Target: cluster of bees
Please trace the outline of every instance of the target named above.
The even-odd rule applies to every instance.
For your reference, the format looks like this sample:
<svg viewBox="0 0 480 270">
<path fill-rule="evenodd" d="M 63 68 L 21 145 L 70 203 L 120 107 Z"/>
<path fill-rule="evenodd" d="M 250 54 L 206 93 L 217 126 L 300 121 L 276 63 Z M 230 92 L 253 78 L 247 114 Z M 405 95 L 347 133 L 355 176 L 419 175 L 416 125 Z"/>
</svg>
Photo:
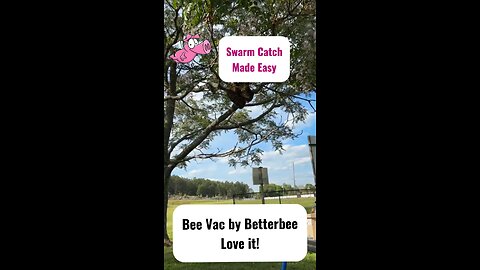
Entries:
<svg viewBox="0 0 480 270">
<path fill-rule="evenodd" d="M 248 83 L 234 83 L 230 85 L 230 87 L 226 89 L 226 92 L 229 99 L 240 108 L 244 107 L 246 103 L 252 101 L 254 94 L 251 90 Z"/>
</svg>

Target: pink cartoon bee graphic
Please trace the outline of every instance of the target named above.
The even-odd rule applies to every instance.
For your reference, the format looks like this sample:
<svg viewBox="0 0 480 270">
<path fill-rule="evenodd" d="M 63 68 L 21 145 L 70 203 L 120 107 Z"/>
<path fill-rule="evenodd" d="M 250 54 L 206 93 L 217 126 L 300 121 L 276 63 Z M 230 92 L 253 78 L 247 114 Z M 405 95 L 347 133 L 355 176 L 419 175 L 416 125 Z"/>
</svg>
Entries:
<svg viewBox="0 0 480 270">
<path fill-rule="evenodd" d="M 197 54 L 208 54 L 211 50 L 211 44 L 207 39 L 200 43 L 199 44 L 197 39 L 201 37 L 198 34 L 193 36 L 188 34 L 184 40 L 183 45 L 184 43 L 184 48 L 175 52 L 173 55 L 169 55 L 171 59 L 178 63 L 189 63 L 195 58 Z"/>
</svg>

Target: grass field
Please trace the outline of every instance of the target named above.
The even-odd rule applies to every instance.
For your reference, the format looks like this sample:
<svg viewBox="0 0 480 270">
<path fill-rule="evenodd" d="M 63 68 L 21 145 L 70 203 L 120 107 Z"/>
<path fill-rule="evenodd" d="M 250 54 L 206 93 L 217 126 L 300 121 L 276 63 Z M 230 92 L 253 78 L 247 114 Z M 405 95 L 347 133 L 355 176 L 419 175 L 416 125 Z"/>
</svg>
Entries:
<svg viewBox="0 0 480 270">
<path fill-rule="evenodd" d="M 251 269 L 274 270 L 279 270 L 281 267 L 281 263 L 275 262 L 277 263 L 181 263 L 173 257 L 173 247 L 164 247 L 164 268 L 168 270 L 188 270 L 192 269 L 207 270 L 247 270 Z M 174 209 L 179 205 L 188 204 L 233 204 L 233 200 L 169 200 L 167 213 L 168 217 L 167 228 L 170 238 L 174 241 L 172 233 L 172 218 Z M 308 253 L 304 260 L 296 263 L 288 263 L 287 268 L 289 270 L 315 270 L 316 254 L 314 253 Z M 315 198 L 293 198 L 291 199 L 282 199 L 282 204 L 299 204 L 305 207 L 308 214 L 315 203 Z M 236 200 L 236 204 L 261 204 L 261 200 Z M 279 204 L 278 200 L 266 200 L 265 204 Z"/>
<path fill-rule="evenodd" d="M 281 262 L 269 263 L 181 263 L 176 260 L 173 255 L 173 251 L 172 247 L 164 248 L 164 269 L 169 270 L 249 270 L 253 269 L 270 270 L 281 270 Z M 308 253 L 306 257 L 301 261 L 297 263 L 291 262 L 287 264 L 287 270 L 316 270 L 316 253 Z"/>
</svg>

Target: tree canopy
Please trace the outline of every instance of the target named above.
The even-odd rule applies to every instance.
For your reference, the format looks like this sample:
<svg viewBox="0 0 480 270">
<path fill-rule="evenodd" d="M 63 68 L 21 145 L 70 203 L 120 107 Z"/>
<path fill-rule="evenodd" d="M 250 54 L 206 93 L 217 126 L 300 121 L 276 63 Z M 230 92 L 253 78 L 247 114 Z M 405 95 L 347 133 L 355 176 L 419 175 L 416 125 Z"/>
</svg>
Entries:
<svg viewBox="0 0 480 270">
<path fill-rule="evenodd" d="M 204 197 L 217 197 L 232 198 L 233 195 L 238 194 L 243 194 L 248 193 L 252 191 L 248 185 L 244 183 L 238 181 L 234 182 L 225 181 L 223 182 L 219 181 L 215 181 L 208 179 L 198 178 L 190 179 L 174 175 L 172 175 L 170 180 L 169 187 L 169 195 L 184 195 Z"/>
</svg>

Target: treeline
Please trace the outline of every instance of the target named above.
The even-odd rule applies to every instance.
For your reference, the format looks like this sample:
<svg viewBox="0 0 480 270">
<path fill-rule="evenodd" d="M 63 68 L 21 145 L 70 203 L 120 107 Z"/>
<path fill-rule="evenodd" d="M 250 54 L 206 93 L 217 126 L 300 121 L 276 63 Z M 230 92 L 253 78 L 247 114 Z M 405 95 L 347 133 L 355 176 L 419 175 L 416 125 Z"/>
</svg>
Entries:
<svg viewBox="0 0 480 270">
<path fill-rule="evenodd" d="M 237 181 L 235 183 L 226 181 L 222 182 L 218 181 L 213 181 L 208 179 L 198 178 L 191 179 L 185 178 L 179 176 L 173 175 L 171 178 L 168 189 L 169 195 L 193 196 L 208 197 L 222 197 L 231 198 L 235 194 L 241 194 L 245 193 L 254 192 L 248 185 Z"/>
<path fill-rule="evenodd" d="M 296 190 L 302 189 L 315 190 L 315 186 L 311 184 L 307 184 L 304 186 L 298 186 L 294 187 L 288 184 L 279 185 L 273 184 L 267 184 L 269 185 L 264 185 L 263 190 L 265 192 L 266 196 L 275 196 L 279 194 L 280 193 L 283 195 L 287 195 L 287 193 L 290 194 L 288 193 L 296 194 Z M 288 192 L 285 194 L 283 194 L 284 192 Z"/>
<path fill-rule="evenodd" d="M 222 182 L 201 178 L 197 178 L 191 179 L 173 175 L 170 181 L 168 191 L 170 196 L 187 196 L 212 197 L 217 197 L 232 198 L 233 195 L 238 195 L 235 197 L 244 197 L 239 194 L 253 193 L 253 191 L 247 184 L 236 181 L 237 182 L 230 182 L 226 181 Z M 263 189 L 267 196 L 276 196 L 277 192 L 292 191 L 300 189 L 306 189 L 315 190 L 315 186 L 311 184 L 307 184 L 304 186 L 293 187 L 288 184 L 279 185 L 275 184 L 264 185 L 264 189 Z M 297 194 L 294 192 L 290 192 L 288 193 Z M 247 197 L 252 197 L 252 195 L 248 195 Z"/>
</svg>

